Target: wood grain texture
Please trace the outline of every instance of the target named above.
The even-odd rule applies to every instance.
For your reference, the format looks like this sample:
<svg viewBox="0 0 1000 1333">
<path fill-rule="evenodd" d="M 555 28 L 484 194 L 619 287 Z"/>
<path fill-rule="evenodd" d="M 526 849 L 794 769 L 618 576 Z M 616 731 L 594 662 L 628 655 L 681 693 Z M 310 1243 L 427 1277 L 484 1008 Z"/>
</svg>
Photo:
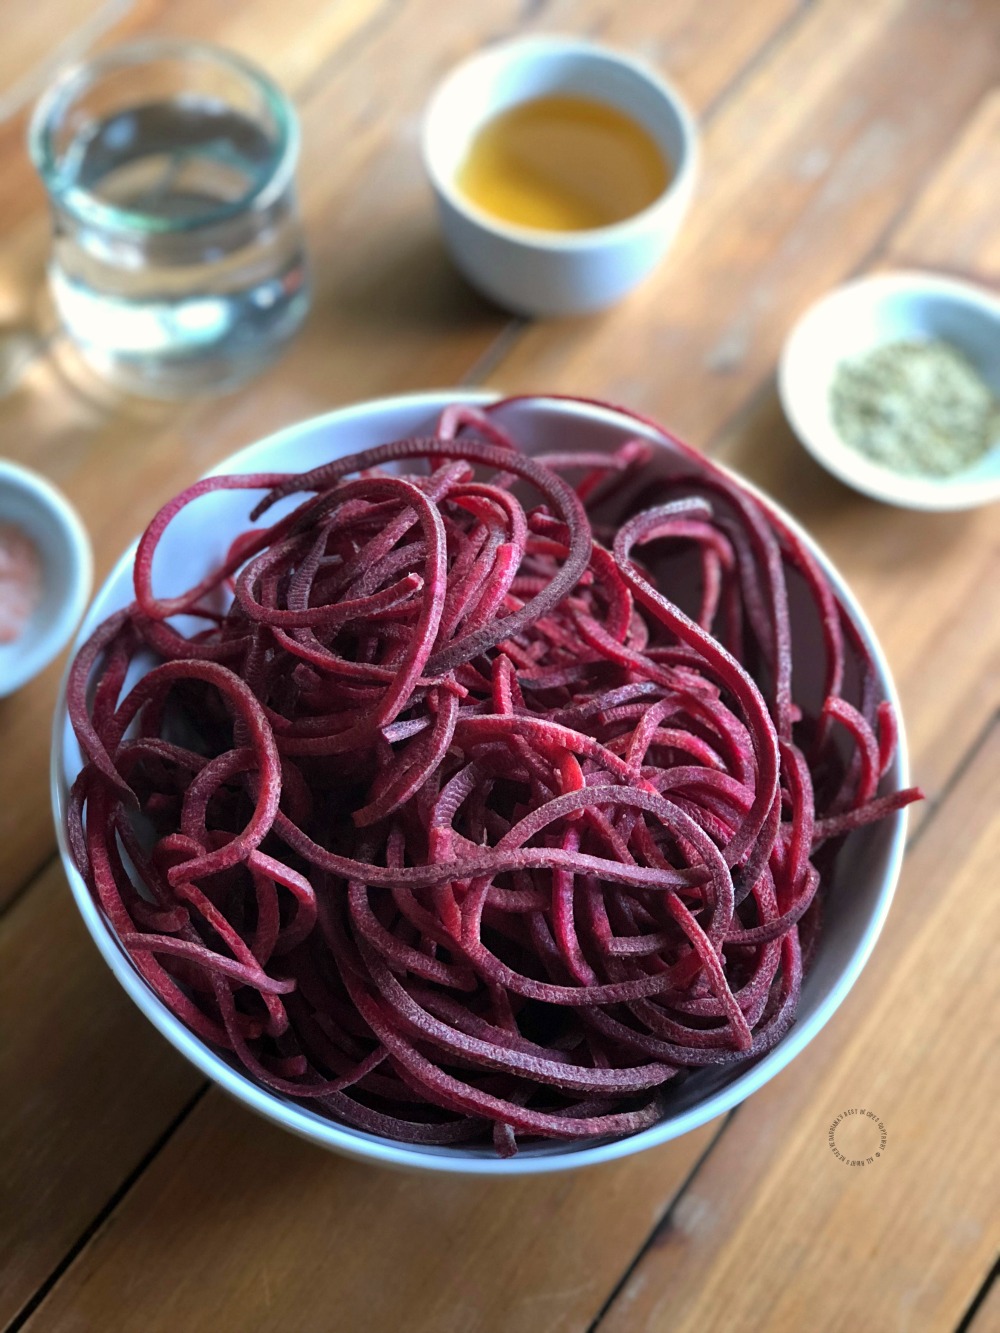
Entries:
<svg viewBox="0 0 1000 1333">
<path fill-rule="evenodd" d="M 984 957 L 985 939 L 1000 926 L 1000 901 L 982 890 L 993 880 L 1000 820 L 995 781 L 1000 765 L 1000 727 L 995 727 L 942 811 L 928 824 L 904 871 L 897 902 L 867 971 L 819 1040 L 740 1110 L 673 1214 L 670 1227 L 647 1253 L 599 1329 L 601 1333 L 652 1333 L 731 1328 L 751 1333 L 808 1328 L 823 1333 L 861 1327 L 896 1333 L 955 1328 L 1000 1244 L 1000 1161 L 989 1145 L 1000 1091 L 1000 1071 L 994 1023 L 1000 1000 L 998 974 Z M 851 1167 L 833 1157 L 826 1136 L 837 1115 L 851 1108 L 873 1109 L 887 1128 L 885 1154 L 870 1165 Z M 835 1134 L 840 1148 L 867 1157 L 879 1148 L 875 1131 L 852 1120 Z"/>
<path fill-rule="evenodd" d="M 1000 281 L 1000 230 L 997 199 L 1000 176 L 1000 87 L 985 96 L 971 121 L 918 203 L 894 233 L 889 246 L 890 261 L 902 267 L 911 263 L 993 283 Z"/>
<path fill-rule="evenodd" d="M 703 448 L 771 373 L 785 330 L 812 300 L 857 268 L 878 245 L 900 210 L 943 154 L 996 75 L 1000 9 L 990 0 L 955 5 L 877 0 L 851 8 L 849 22 L 842 0 L 817 0 L 746 81 L 703 127 L 702 180 L 689 217 L 661 270 L 627 300 L 603 317 L 538 323 L 491 371 L 490 381 L 511 392 L 532 389 L 596 393 L 654 416 L 682 437 Z"/>
<path fill-rule="evenodd" d="M 428 0 L 401 6 L 348 6 L 357 22 L 318 24 L 310 74 L 303 65 L 303 17 L 313 0 L 297 0 L 279 15 L 266 0 L 236 7 L 219 0 L 173 6 L 150 0 L 131 15 L 127 35 L 135 36 L 142 20 L 154 31 L 189 32 L 233 44 L 297 87 L 303 131 L 300 194 L 316 279 L 314 308 L 298 341 L 278 365 L 250 385 L 223 398 L 163 406 L 121 397 L 87 376 L 61 337 L 23 366 L 23 342 L 37 351 L 41 269 L 47 244 L 41 197 L 18 138 L 0 133 L 0 163 L 10 157 L 29 196 L 0 173 L 0 223 L 12 220 L 6 252 L 0 242 L 0 319 L 5 293 L 20 348 L 0 416 L 5 452 L 48 473 L 78 505 L 94 539 L 98 578 L 159 504 L 230 451 L 272 430 L 341 403 L 383 393 L 461 382 L 509 323 L 505 315 L 476 296 L 453 271 L 441 247 L 416 144 L 420 111 L 443 71 L 484 42 L 527 29 L 513 0 L 431 8 Z M 566 27 L 640 45 L 637 34 L 656 32 L 668 67 L 672 48 L 689 71 L 703 52 L 706 64 L 689 95 L 696 109 L 717 98 L 791 12 L 790 0 L 765 0 L 748 20 L 738 0 L 715 5 L 709 20 L 703 4 L 687 0 L 662 14 L 654 0 L 630 6 L 626 23 L 611 0 L 588 0 L 535 15 L 533 25 Z M 0 733 L 21 757 L 17 772 L 0 770 L 0 902 L 30 876 L 53 850 L 46 805 L 46 732 L 59 672 L 55 668 L 18 695 L 18 709 L 0 711 Z M 434 42 L 424 40 L 432 12 Z"/>
<path fill-rule="evenodd" d="M 489 374 L 497 386 L 595 392 L 656 414 L 763 484 L 805 521 L 847 575 L 875 623 L 900 681 L 917 774 L 934 795 L 885 934 L 861 983 L 821 1039 L 735 1116 L 673 1209 L 669 1208 L 715 1127 L 650 1154 L 578 1175 L 516 1182 L 427 1181 L 346 1164 L 283 1135 L 211 1092 L 158 1151 L 157 1144 L 199 1084 L 120 993 L 83 931 L 54 867 L 31 884 L 0 925 L 0 1327 L 76 1246 L 80 1250 L 27 1325 L 30 1330 L 384 1330 L 585 1333 L 637 1255 L 640 1261 L 599 1325 L 601 1333 L 649 1330 L 954 1330 L 990 1268 L 1000 1196 L 988 1119 L 996 1102 L 995 1057 L 978 1022 L 997 1002 L 987 944 L 997 829 L 998 732 L 976 750 L 1000 699 L 1000 561 L 995 510 L 954 518 L 889 511 L 849 492 L 808 461 L 784 425 L 770 380 L 779 343 L 794 315 L 827 286 L 868 264 L 929 264 L 996 279 L 995 178 L 1000 150 L 996 57 L 1000 12 L 989 0 L 741 1 L 569 0 L 317 4 L 315 0 L 139 0 L 79 34 L 96 7 L 85 0 L 55 0 L 69 35 L 86 44 L 154 31 L 210 37 L 257 57 L 295 93 L 303 120 L 302 204 L 318 278 L 315 308 L 303 334 L 282 363 L 234 396 L 165 407 L 122 398 L 81 375 L 61 338 L 52 338 L 39 283 L 48 240 L 43 199 L 23 153 L 23 110 L 0 119 L 0 395 L 1 447 L 64 484 L 92 527 L 101 573 L 157 503 L 233 448 L 291 421 L 350 399 Z M 586 33 L 638 50 L 672 74 L 704 121 L 704 175 L 695 208 L 668 263 L 648 287 L 606 317 L 521 328 L 465 288 L 443 257 L 416 152 L 419 107 L 447 67 L 488 40 L 539 28 Z M 0 814 L 0 904 L 53 851 L 44 772 L 57 667 L 1 706 Z M 890 1132 L 885 1161 L 852 1171 L 831 1156 L 825 1136 L 835 1114 L 871 1102 Z M 13 25 L 0 75 L 50 55 L 34 19 Z M 994 1333 L 998 1305 L 988 1297 L 971 1333 Z"/>
<path fill-rule="evenodd" d="M 78 58 L 106 34 L 115 30 L 132 9 L 134 0 L 49 0 L 45 5 L 33 0 L 5 0 L 3 11 L 4 40 L 0 45 L 0 121 L 16 115 L 40 93 L 57 68 Z"/>
<path fill-rule="evenodd" d="M 800 519 L 834 560 L 861 601 L 888 656 L 900 691 L 916 776 L 934 804 L 958 765 L 1000 706 L 1000 533 L 995 506 L 954 514 L 922 514 L 877 504 L 834 480 L 801 449 L 783 417 L 772 380 L 713 443 L 711 452 L 761 486 Z M 991 92 L 975 110 L 950 151 L 888 237 L 877 268 L 939 265 L 987 284 L 995 262 L 996 194 L 983 186 L 979 174 L 991 163 L 1000 168 L 1000 99 Z M 927 807 L 914 811 L 918 824 Z"/>
<path fill-rule="evenodd" d="M 61 869 L 54 864 L 0 922 L 0 1276 L 0 1328 L 25 1303 L 152 1145 L 151 1126 L 166 1127 L 201 1084 L 198 1073 L 170 1049 L 123 993 L 94 947 L 72 903 Z"/>
<path fill-rule="evenodd" d="M 291 1330 L 404 1330 L 409 1333 L 519 1333 L 525 1330 L 570 1333 L 586 1328 L 711 1137 L 712 1125 L 642 1157 L 567 1175 L 501 1180 L 446 1178 L 388 1171 L 337 1159 L 264 1124 L 213 1091 L 195 1111 L 25 1327 L 71 1333 L 104 1327 L 110 1310 L 128 1311 L 129 1327 L 149 1333 L 218 1333 L 287 1333 Z"/>
</svg>

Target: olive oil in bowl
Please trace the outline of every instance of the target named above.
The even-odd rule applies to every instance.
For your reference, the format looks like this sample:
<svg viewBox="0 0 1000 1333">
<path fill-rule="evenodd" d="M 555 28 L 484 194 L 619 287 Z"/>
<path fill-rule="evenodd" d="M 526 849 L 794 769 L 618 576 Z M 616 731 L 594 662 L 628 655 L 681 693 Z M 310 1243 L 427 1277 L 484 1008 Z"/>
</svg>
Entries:
<svg viewBox="0 0 1000 1333">
<path fill-rule="evenodd" d="M 437 206 L 444 242 L 461 273 L 485 296 L 523 317 L 560 317 L 606 309 L 638 285 L 661 261 L 677 232 L 692 197 L 697 165 L 697 129 L 680 96 L 656 71 L 638 60 L 595 43 L 556 37 L 530 37 L 491 46 L 467 59 L 446 77 L 430 101 L 422 128 L 423 157 Z"/>
<path fill-rule="evenodd" d="M 666 191 L 674 171 L 652 135 L 633 118 L 605 103 L 574 95 L 553 95 L 532 99 L 505 109 L 479 129 L 457 174 L 456 185 L 470 202 L 499 221 L 523 227 L 555 232 L 585 231 L 614 225 L 645 210 Z"/>
</svg>

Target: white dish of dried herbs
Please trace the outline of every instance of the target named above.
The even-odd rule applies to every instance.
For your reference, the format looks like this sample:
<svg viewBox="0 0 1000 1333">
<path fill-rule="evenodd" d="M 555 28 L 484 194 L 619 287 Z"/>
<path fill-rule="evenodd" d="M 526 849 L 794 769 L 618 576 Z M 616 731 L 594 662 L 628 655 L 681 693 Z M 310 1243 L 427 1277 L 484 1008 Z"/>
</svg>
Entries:
<svg viewBox="0 0 1000 1333">
<path fill-rule="evenodd" d="M 853 488 L 891 504 L 922 509 L 960 509 L 1000 500 L 1000 300 L 972 284 L 924 273 L 883 274 L 843 286 L 818 302 L 799 321 L 786 343 L 779 368 L 779 390 L 786 415 L 803 445 L 828 470 Z"/>
</svg>

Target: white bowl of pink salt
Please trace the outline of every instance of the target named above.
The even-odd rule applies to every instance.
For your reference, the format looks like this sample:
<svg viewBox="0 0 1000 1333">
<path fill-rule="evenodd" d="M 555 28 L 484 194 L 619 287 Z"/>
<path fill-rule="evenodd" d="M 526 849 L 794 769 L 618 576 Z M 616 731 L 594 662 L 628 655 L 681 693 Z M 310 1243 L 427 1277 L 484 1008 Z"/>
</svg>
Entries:
<svg viewBox="0 0 1000 1333">
<path fill-rule="evenodd" d="M 0 460 L 0 696 L 9 696 L 40 672 L 64 647 L 83 614 L 92 585 L 92 556 L 89 538 L 79 516 L 61 492 L 39 474 L 9 461 Z"/>
<path fill-rule="evenodd" d="M 846 484 L 885 503 L 922 510 L 960 510 L 1000 500 L 1000 299 L 972 284 L 927 273 L 886 273 L 845 285 L 824 297 L 803 315 L 785 343 L 777 380 L 785 414 L 802 444 L 822 466 Z"/>
</svg>

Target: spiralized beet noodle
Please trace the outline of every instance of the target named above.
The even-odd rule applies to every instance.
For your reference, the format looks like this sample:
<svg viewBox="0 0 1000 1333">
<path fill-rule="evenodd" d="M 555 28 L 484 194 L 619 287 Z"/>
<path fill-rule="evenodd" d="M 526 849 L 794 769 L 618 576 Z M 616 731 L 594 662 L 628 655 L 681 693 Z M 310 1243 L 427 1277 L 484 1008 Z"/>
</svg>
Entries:
<svg viewBox="0 0 1000 1333">
<path fill-rule="evenodd" d="M 514 1154 L 518 1136 L 570 1139 L 634 1133 L 662 1115 L 664 1088 L 699 1067 L 746 1063 L 772 1048 L 791 1027 L 835 854 L 845 834 L 916 799 L 917 790 L 877 794 L 894 752 L 897 730 L 866 649 L 820 568 L 772 512 L 690 450 L 672 481 L 648 474 L 645 508 L 614 528 L 604 526 L 617 498 L 643 481 L 653 445 L 633 439 L 611 456 L 574 452 L 526 458 L 488 409 L 448 408 L 432 437 L 396 441 L 305 473 L 214 477 L 190 487 L 157 514 L 138 545 L 134 602 L 101 625 L 78 654 L 69 678 L 67 707 L 86 762 L 70 793 L 69 832 L 74 860 L 141 977 L 186 1026 L 268 1088 L 363 1130 L 420 1145 L 491 1139 L 500 1155 Z M 254 520 L 284 496 L 306 496 L 286 518 L 239 535 L 222 565 L 188 593 L 163 599 L 153 589 L 154 554 L 179 510 L 218 489 L 264 490 Z M 789 580 L 805 588 L 822 632 L 824 699 L 808 714 L 794 699 Z M 689 615 L 676 604 L 670 572 L 679 557 L 701 570 Z M 152 653 L 158 661 L 126 692 L 129 664 Z M 170 620 L 190 616 L 200 628 L 185 635 Z"/>
</svg>

